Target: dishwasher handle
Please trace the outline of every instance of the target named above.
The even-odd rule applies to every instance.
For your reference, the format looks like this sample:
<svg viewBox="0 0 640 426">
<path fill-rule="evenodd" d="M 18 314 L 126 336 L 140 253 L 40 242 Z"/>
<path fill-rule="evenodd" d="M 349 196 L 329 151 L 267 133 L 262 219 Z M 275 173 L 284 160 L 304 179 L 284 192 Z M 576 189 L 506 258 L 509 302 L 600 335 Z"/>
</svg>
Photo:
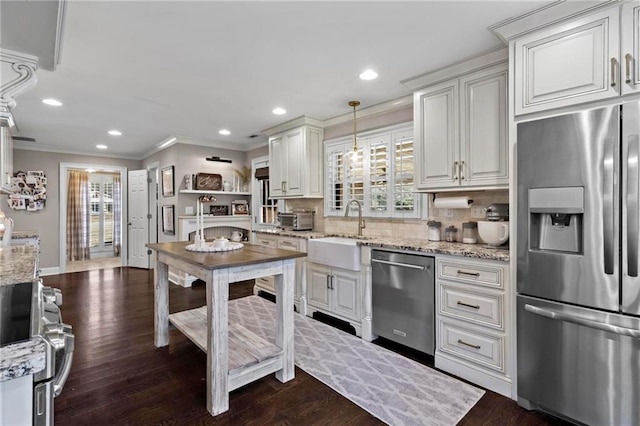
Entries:
<svg viewBox="0 0 640 426">
<path fill-rule="evenodd" d="M 428 267 L 419 265 L 410 264 L 391 261 L 376 259 L 371 259 L 372 263 L 379 263 L 388 265 L 401 267 L 413 269 L 423 270 L 423 271 L 428 269 Z"/>
</svg>

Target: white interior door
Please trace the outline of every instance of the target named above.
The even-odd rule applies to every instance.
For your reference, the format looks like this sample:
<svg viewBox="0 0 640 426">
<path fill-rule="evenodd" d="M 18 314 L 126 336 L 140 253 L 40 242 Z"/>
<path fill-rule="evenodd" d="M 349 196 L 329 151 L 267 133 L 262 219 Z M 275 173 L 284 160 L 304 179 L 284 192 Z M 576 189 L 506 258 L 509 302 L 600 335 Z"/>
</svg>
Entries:
<svg viewBox="0 0 640 426">
<path fill-rule="evenodd" d="M 128 172 L 128 223 L 129 259 L 128 266 L 149 269 L 150 267 L 150 256 L 145 244 L 149 242 L 149 220 L 147 170 L 135 170 Z"/>
</svg>

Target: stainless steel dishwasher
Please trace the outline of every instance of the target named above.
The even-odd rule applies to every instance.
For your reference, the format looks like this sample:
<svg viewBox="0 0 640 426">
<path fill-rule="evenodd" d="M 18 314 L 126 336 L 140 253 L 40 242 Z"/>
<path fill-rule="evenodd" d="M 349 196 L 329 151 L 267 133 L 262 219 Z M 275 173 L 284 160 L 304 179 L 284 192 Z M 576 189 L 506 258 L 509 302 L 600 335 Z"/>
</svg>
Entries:
<svg viewBox="0 0 640 426">
<path fill-rule="evenodd" d="M 434 301 L 435 295 L 434 258 L 415 254 L 382 250 L 372 250 L 372 303 L 373 333 L 385 338 L 434 356 L 435 340 L 435 305 Z"/>
</svg>

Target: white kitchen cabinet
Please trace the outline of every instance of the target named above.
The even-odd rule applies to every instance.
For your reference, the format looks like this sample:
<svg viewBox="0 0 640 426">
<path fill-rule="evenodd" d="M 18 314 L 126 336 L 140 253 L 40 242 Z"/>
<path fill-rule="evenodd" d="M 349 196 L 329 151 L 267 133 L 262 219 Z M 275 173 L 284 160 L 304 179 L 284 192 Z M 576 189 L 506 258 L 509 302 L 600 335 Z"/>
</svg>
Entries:
<svg viewBox="0 0 640 426">
<path fill-rule="evenodd" d="M 416 144 L 415 148 L 417 157 L 415 186 L 417 190 L 468 189 L 508 186 L 507 89 L 507 67 L 505 63 L 485 69 L 470 73 L 462 77 L 415 92 L 414 97 L 414 127 Z"/>
<path fill-rule="evenodd" d="M 622 81 L 622 95 L 640 92 L 640 2 L 636 1 L 623 4 L 621 8 L 621 14 L 622 18 L 621 25 L 621 50 L 622 70 L 623 74 Z"/>
<path fill-rule="evenodd" d="M 360 335 L 362 300 L 361 277 L 360 273 L 308 262 L 307 266 L 308 288 L 308 315 L 312 317 L 313 311 L 319 311 L 349 322 L 356 328 L 356 333 Z"/>
<path fill-rule="evenodd" d="M 319 127 L 308 125 L 304 125 L 275 134 L 269 138 L 270 190 L 269 197 L 278 198 L 323 198 L 323 167 L 322 154 L 323 130 Z"/>
<path fill-rule="evenodd" d="M 0 127 L 0 175 L 2 180 L 0 186 L 0 191 L 11 192 L 11 179 L 13 176 L 13 145 L 9 127 Z"/>
<path fill-rule="evenodd" d="M 307 248 L 306 239 L 301 238 L 262 234 L 263 233 L 256 233 L 254 243 L 259 245 L 287 250 L 302 252 L 306 252 Z M 307 309 L 306 261 L 304 257 L 296 259 L 295 274 L 294 302 L 297 312 L 305 314 Z M 275 296 L 275 278 L 271 276 L 255 279 L 254 294 L 258 294 L 259 290 Z"/>
<path fill-rule="evenodd" d="M 435 363 L 436 367 L 511 398 L 511 365 L 513 357 L 510 352 L 511 324 L 508 299 L 509 289 L 509 263 L 503 262 L 441 255 L 436 257 L 436 344 Z"/>
<path fill-rule="evenodd" d="M 639 28 L 640 2 L 629 2 L 620 7 L 614 7 L 530 34 L 514 41 L 515 87 L 515 114 L 519 115 L 632 94 L 640 91 L 640 75 L 638 61 L 640 52 L 638 32 Z"/>
</svg>

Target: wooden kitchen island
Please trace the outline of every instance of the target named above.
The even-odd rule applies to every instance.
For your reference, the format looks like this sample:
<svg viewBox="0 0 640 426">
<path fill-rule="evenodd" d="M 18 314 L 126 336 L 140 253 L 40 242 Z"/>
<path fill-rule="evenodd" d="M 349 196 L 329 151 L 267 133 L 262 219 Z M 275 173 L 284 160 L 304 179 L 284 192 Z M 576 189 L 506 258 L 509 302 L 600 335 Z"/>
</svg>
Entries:
<svg viewBox="0 0 640 426">
<path fill-rule="evenodd" d="M 248 244 L 238 250 L 212 253 L 190 252 L 184 248 L 192 242 L 173 242 L 169 243 L 147 244 L 148 248 L 156 251 L 156 265 L 154 273 L 155 297 L 155 347 L 163 347 L 169 344 L 169 321 L 207 354 L 207 409 L 214 416 L 229 410 L 229 392 L 275 371 L 278 380 L 286 382 L 294 378 L 294 280 L 295 258 L 307 256 L 303 253 Z M 259 337 L 239 324 L 228 324 L 228 291 L 230 283 L 272 275 L 276 277 L 277 318 L 275 334 L 275 345 Z M 170 266 L 206 281 L 206 313 L 204 307 L 169 315 L 168 266 Z"/>
</svg>

